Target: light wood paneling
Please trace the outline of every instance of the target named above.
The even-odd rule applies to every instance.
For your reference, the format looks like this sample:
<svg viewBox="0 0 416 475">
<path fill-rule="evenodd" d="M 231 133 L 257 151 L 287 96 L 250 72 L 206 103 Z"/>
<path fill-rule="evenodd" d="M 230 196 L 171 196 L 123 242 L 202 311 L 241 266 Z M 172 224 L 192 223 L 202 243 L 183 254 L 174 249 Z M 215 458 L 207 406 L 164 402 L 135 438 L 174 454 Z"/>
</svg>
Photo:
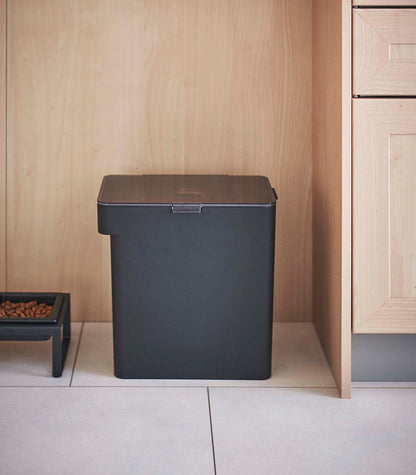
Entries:
<svg viewBox="0 0 416 475">
<path fill-rule="evenodd" d="M 416 0 L 353 0 L 353 5 L 356 6 L 416 6 Z"/>
<path fill-rule="evenodd" d="M 6 290 L 6 13 L 6 0 L 0 0 L 0 290 Z"/>
<path fill-rule="evenodd" d="M 362 99 L 354 101 L 354 130 L 353 134 L 354 152 L 354 232 L 353 311 L 354 331 L 361 333 L 416 333 L 416 327 L 416 159 L 416 99 Z"/>
<path fill-rule="evenodd" d="M 351 283 L 351 119 L 351 5 L 349 0 L 314 0 L 313 5 L 313 174 L 312 179 L 313 201 L 313 320 L 342 397 L 350 397 Z"/>
<path fill-rule="evenodd" d="M 97 233 L 96 200 L 102 176 L 111 173 L 181 172 L 183 168 L 183 87 L 184 83 L 183 26 L 183 2 L 167 1 L 136 2 L 103 0 L 55 1 L 20 0 L 9 3 L 9 32 L 8 169 L 8 277 L 10 290 L 58 290 L 71 292 L 74 320 L 107 320 L 111 318 L 110 259 L 109 240 Z"/>
<path fill-rule="evenodd" d="M 200 0 L 189 3 L 186 12 L 185 33 L 187 38 L 185 47 L 186 69 L 185 128 L 185 173 L 261 174 L 269 176 L 278 193 L 277 216 L 275 318 L 291 321 L 308 321 L 311 317 L 311 91 L 310 83 L 311 67 L 311 3 L 307 1 L 248 1 Z M 295 125 L 298 121 L 303 124 L 302 128 Z"/>
<path fill-rule="evenodd" d="M 311 318 L 311 3 L 307 0 L 143 0 L 139 1 L 75 0 L 68 2 L 52 0 L 16 0 L 9 4 L 8 182 L 8 277 L 10 290 L 70 290 L 74 302 L 73 315 L 76 320 L 106 320 L 111 319 L 109 241 L 97 232 L 96 199 L 102 175 L 118 173 L 207 173 L 266 174 L 278 191 L 277 219 L 276 316 L 279 320 L 306 321 Z"/>
<path fill-rule="evenodd" d="M 353 14 L 353 94 L 358 95 L 416 95 L 416 9 L 354 9 Z"/>
</svg>

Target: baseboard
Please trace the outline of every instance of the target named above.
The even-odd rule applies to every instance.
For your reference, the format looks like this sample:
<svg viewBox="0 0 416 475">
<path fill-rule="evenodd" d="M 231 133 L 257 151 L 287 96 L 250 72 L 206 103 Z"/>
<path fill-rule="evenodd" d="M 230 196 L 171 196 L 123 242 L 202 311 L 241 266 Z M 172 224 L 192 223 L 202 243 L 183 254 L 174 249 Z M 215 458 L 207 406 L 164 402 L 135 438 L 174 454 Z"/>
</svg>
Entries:
<svg viewBox="0 0 416 475">
<path fill-rule="evenodd" d="M 352 334 L 352 381 L 416 381 L 416 334 Z"/>
</svg>

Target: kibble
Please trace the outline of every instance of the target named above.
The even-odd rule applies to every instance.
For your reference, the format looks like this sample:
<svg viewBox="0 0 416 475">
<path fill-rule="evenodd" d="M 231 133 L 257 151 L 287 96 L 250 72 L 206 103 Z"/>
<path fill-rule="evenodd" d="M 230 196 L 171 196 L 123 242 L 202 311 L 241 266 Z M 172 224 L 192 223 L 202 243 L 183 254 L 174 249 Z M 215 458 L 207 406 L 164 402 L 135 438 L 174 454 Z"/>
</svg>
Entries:
<svg viewBox="0 0 416 475">
<path fill-rule="evenodd" d="M 49 317 L 52 311 L 52 306 L 44 303 L 39 303 L 35 300 L 28 302 L 13 302 L 7 301 L 0 303 L 0 318 L 10 319 L 15 318 L 17 319 L 38 318 L 40 319 Z"/>
</svg>

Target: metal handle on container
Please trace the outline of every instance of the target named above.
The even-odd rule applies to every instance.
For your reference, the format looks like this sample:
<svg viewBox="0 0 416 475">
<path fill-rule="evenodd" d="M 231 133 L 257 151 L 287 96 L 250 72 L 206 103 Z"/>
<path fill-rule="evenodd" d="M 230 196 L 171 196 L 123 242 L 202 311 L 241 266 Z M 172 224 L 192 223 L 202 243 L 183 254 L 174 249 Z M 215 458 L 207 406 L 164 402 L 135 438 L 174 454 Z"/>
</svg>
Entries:
<svg viewBox="0 0 416 475">
<path fill-rule="evenodd" d="M 200 214 L 201 212 L 201 208 L 202 208 L 201 204 L 172 204 L 172 205 L 171 209 L 173 214 L 182 214 L 186 213 L 191 214 L 191 213 L 196 214 Z"/>
</svg>

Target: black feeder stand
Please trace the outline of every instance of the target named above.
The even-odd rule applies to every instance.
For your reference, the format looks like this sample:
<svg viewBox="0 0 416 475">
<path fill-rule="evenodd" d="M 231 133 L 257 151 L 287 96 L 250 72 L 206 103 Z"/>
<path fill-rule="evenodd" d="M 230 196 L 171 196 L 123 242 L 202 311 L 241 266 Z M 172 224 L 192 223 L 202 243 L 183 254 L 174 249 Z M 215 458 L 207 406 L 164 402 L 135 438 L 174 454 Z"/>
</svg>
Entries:
<svg viewBox="0 0 416 475">
<path fill-rule="evenodd" d="M 0 341 L 45 341 L 52 337 L 52 372 L 54 377 L 61 377 L 70 341 L 70 293 L 0 293 L 0 303 L 7 301 L 14 302 L 28 302 L 33 300 L 53 306 L 50 317 L 39 319 L 33 318 L 16 318 L 0 319 Z"/>
</svg>

